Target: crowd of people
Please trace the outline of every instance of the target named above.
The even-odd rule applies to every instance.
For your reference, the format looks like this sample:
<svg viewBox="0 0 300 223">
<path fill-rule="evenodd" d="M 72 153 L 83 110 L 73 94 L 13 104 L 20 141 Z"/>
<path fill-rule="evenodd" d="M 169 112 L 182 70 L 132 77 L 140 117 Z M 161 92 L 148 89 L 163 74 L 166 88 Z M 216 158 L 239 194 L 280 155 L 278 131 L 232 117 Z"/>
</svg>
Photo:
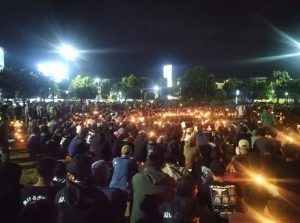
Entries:
<svg viewBox="0 0 300 223">
<path fill-rule="evenodd" d="M 247 105 L 231 106 L 188 105 L 177 104 L 167 105 L 151 103 L 111 104 L 86 102 L 65 102 L 51 103 L 39 102 L 22 105 L 9 106 L 3 109 L 0 130 L 0 141 L 3 160 L 0 166 L 0 191 L 1 205 L 0 220 L 9 223 L 41 222 L 50 223 L 85 223 L 107 222 L 156 223 L 249 222 L 300 222 L 299 212 L 300 176 L 297 170 L 300 165 L 298 144 L 300 131 L 298 123 L 287 121 L 288 117 L 278 113 L 269 106 L 259 108 Z M 31 159 L 36 162 L 37 181 L 32 185 L 20 185 L 20 179 L 22 172 L 21 166 L 9 159 L 8 138 L 12 123 L 17 120 L 23 121 L 28 136 L 26 147 Z"/>
</svg>

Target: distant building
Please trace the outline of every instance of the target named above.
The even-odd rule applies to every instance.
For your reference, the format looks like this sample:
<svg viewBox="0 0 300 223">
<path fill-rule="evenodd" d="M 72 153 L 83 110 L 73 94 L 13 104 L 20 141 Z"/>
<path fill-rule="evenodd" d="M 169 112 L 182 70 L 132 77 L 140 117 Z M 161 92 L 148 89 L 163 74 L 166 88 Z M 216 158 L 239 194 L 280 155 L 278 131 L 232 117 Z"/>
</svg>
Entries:
<svg viewBox="0 0 300 223">
<path fill-rule="evenodd" d="M 1 46 L 0 49 L 0 72 L 4 67 L 4 50 Z"/>
<path fill-rule="evenodd" d="M 267 81 L 268 77 L 252 77 L 251 79 L 255 80 L 257 84 L 258 83 L 265 83 L 263 82 Z"/>
</svg>

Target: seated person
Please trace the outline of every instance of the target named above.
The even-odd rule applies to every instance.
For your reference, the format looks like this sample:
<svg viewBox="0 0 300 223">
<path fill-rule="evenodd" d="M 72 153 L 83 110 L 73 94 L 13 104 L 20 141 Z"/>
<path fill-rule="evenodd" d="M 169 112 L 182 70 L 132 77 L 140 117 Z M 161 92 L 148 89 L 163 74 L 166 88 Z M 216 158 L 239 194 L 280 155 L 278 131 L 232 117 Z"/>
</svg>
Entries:
<svg viewBox="0 0 300 223">
<path fill-rule="evenodd" d="M 73 157 L 71 161 L 67 166 L 68 178 L 69 178 L 64 188 L 61 189 L 56 195 L 55 199 L 55 203 L 58 207 L 59 213 L 59 222 L 62 223 L 95 223 L 100 221 L 105 223 L 110 222 L 109 215 L 110 211 L 107 197 L 91 183 L 91 174 L 92 176 L 91 166 L 92 162 L 90 157 L 85 154 L 78 154 Z"/>
<path fill-rule="evenodd" d="M 56 163 L 56 162 L 57 161 L 52 158 L 48 157 L 45 157 L 41 158 L 37 161 L 36 168 L 38 176 L 38 181 L 33 185 L 24 187 L 21 192 L 21 206 L 25 206 L 31 202 L 34 201 L 46 199 L 53 201 L 53 200 L 55 196 L 56 192 L 55 188 L 51 185 L 54 175 L 54 171 Z"/>
<path fill-rule="evenodd" d="M 161 205 L 160 208 L 160 212 L 162 216 L 164 223 L 186 223 L 199 222 L 200 216 L 200 207 L 197 200 L 198 186 L 194 178 L 190 176 L 185 176 L 178 179 L 176 187 L 176 194 L 172 200 Z"/>
<path fill-rule="evenodd" d="M 44 200 L 38 200 L 30 203 L 25 207 L 23 209 L 20 215 L 19 219 L 19 223 L 42 223 L 40 222 L 47 223 L 57 223 L 58 221 L 58 211 L 57 206 L 52 202 L 54 201 Z"/>
</svg>

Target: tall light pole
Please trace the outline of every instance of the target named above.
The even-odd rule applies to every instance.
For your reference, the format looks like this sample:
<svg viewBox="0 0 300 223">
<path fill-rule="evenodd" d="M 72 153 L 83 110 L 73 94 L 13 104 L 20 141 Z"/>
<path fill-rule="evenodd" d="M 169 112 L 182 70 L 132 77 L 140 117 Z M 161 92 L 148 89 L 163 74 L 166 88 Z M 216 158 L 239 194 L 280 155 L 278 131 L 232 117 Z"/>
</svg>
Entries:
<svg viewBox="0 0 300 223">
<path fill-rule="evenodd" d="M 153 88 L 155 97 L 156 98 L 154 99 L 159 98 L 159 91 L 160 89 L 158 85 L 155 85 Z"/>
<path fill-rule="evenodd" d="M 62 44 L 59 49 L 59 52 L 65 60 L 66 62 L 66 75 L 68 78 L 69 74 L 69 63 L 70 61 L 74 61 L 78 56 L 79 55 L 79 51 L 75 48 L 72 46 L 68 44 Z"/>
<path fill-rule="evenodd" d="M 99 78 L 95 78 L 95 82 L 97 85 L 97 95 L 98 101 L 102 101 L 101 90 L 101 82 L 100 84 L 101 79 Z"/>
<path fill-rule="evenodd" d="M 239 97 L 240 91 L 238 90 L 236 90 L 236 94 L 235 103 L 238 104 L 238 95 Z"/>
</svg>

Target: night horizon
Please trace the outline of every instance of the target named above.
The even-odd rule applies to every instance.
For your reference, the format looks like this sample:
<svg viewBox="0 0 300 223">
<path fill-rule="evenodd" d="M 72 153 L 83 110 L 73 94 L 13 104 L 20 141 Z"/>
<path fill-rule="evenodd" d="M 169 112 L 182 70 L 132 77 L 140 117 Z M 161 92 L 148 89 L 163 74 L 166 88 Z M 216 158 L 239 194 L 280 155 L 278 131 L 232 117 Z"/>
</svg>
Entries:
<svg viewBox="0 0 300 223">
<path fill-rule="evenodd" d="M 253 60 L 257 58 L 298 53 L 299 48 L 284 33 L 296 40 L 299 33 L 297 27 L 300 22 L 300 18 L 297 12 L 300 8 L 300 4 L 296 1 L 287 1 L 283 2 L 278 0 L 270 2 L 251 1 L 251 3 L 236 1 L 219 2 L 215 1 L 206 2 L 202 1 L 167 1 L 154 3 L 150 1 L 82 1 L 50 1 L 46 1 L 20 3 L 16 1 L 1 1 L 0 6 L 0 23 L 2 30 L 0 37 L 0 46 L 4 48 L 6 52 L 5 62 L 7 67 L 35 69 L 38 62 L 47 60 L 62 61 L 61 57 L 54 51 L 59 43 L 69 43 L 84 51 L 81 56 L 73 65 L 73 72 L 84 72 L 99 76 L 114 78 L 120 77 L 132 73 L 139 76 L 161 76 L 163 64 L 172 64 L 174 68 L 174 74 L 179 75 L 191 67 L 199 65 L 205 68 L 209 73 L 213 73 L 217 78 L 259 76 L 271 75 L 273 70 L 285 70 L 295 77 L 300 75 L 299 55 L 278 59 Z"/>
</svg>

